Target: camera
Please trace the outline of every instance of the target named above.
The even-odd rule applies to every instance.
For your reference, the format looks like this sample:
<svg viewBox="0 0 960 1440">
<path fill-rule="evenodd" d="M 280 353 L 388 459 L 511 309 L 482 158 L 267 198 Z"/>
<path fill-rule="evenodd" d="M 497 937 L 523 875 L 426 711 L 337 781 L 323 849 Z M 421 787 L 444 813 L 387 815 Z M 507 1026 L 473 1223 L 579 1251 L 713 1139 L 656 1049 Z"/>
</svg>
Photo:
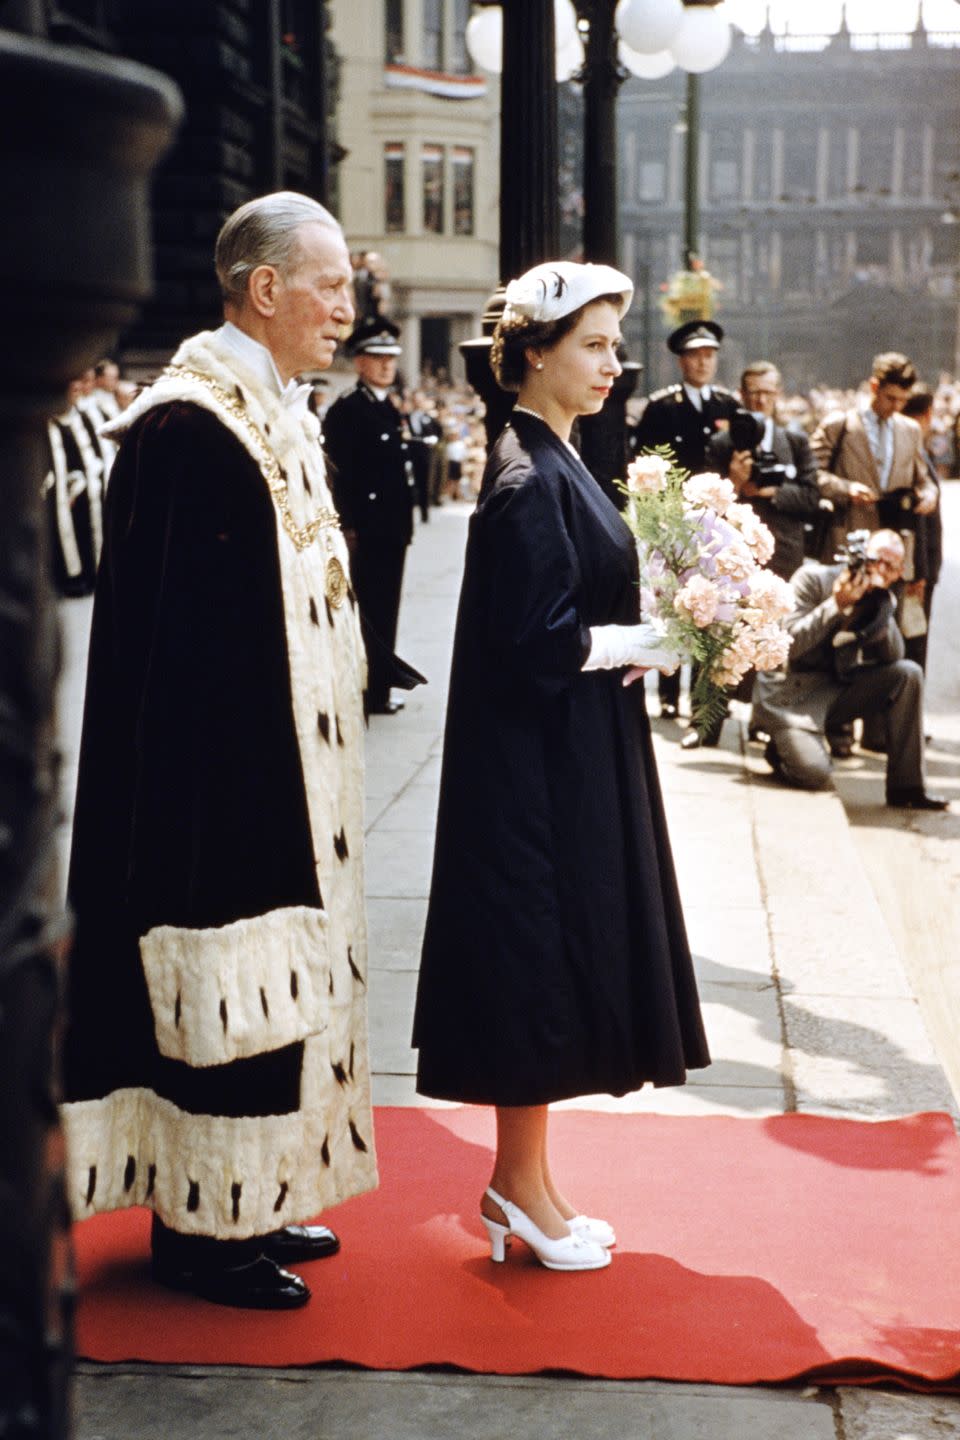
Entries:
<svg viewBox="0 0 960 1440">
<path fill-rule="evenodd" d="M 783 464 L 773 453 L 761 448 L 766 429 L 765 422 L 746 409 L 739 408 L 730 419 L 728 434 L 734 451 L 750 451 L 754 462 L 751 480 L 759 487 L 778 485 L 796 476 L 796 466 Z"/>
<path fill-rule="evenodd" d="M 850 628 L 855 635 L 857 644 L 860 648 L 883 641 L 887 634 L 889 625 L 895 614 L 894 601 L 886 587 L 871 587 L 857 603 Z M 873 567 L 873 560 L 867 551 L 871 532 L 864 529 L 847 533 L 845 543 L 835 554 L 835 561 L 844 564 L 852 577 L 868 572 Z"/>
<path fill-rule="evenodd" d="M 865 529 L 850 532 L 846 535 L 844 544 L 834 555 L 835 562 L 844 564 L 852 577 L 866 569 L 870 563 L 868 548 L 871 532 Z"/>
</svg>

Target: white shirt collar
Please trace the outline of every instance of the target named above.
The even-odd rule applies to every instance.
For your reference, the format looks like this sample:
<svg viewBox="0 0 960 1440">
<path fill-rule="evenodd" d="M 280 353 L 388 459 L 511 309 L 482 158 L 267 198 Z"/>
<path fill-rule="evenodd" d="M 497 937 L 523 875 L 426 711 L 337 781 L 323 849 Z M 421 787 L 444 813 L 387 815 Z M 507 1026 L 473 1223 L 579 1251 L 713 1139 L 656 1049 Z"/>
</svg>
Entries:
<svg viewBox="0 0 960 1440">
<path fill-rule="evenodd" d="M 231 322 L 226 320 L 217 333 L 218 338 L 248 367 L 265 387 L 279 397 L 283 406 L 298 414 L 305 413 L 312 387 L 307 383 L 300 383 L 292 379 L 284 385 L 271 352 L 263 345 Z"/>
<path fill-rule="evenodd" d="M 385 401 L 388 397 L 390 392 L 388 388 L 384 388 L 375 386 L 365 379 L 361 383 L 381 402 Z"/>
<path fill-rule="evenodd" d="M 698 411 L 702 410 L 703 403 L 710 398 L 712 391 L 709 385 L 698 387 L 683 381 L 683 387 L 686 392 L 688 397 Z"/>
</svg>

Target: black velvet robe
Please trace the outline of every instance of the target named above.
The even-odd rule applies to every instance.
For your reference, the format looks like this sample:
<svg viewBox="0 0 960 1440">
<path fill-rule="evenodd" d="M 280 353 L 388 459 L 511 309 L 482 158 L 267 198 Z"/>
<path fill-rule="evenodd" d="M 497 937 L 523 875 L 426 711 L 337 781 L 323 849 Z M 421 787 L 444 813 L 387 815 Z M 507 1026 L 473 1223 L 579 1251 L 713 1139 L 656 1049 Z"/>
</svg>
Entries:
<svg viewBox="0 0 960 1440">
<path fill-rule="evenodd" d="M 271 496 L 257 467 L 213 415 L 185 404 L 150 412 L 138 423 L 118 457 L 105 516 L 105 541 L 91 641 L 69 884 L 77 932 L 70 964 L 65 1100 L 96 1099 L 118 1089 L 143 1085 L 193 1114 L 266 1115 L 298 1107 L 301 1044 L 201 1070 L 160 1056 L 139 951 L 139 938 L 158 924 L 210 928 L 286 906 L 320 904 L 300 761 L 290 716 L 292 706 Z"/>
<path fill-rule="evenodd" d="M 432 885 L 413 1037 L 420 1051 L 417 1088 L 428 1096 L 516 1106 L 604 1091 L 620 1096 L 650 1081 L 657 1085 L 683 1084 L 686 1071 L 709 1063 L 640 684 L 624 689 L 621 671 L 582 672 L 591 625 L 638 622 L 636 547 L 619 513 L 565 445 L 538 419 L 518 413 L 491 453 L 470 531 L 453 658 Z"/>
<path fill-rule="evenodd" d="M 202 401 L 197 381 L 161 380 L 155 390 L 199 395 L 197 403 L 157 403 L 131 422 L 115 463 L 106 509 L 104 550 L 96 588 L 69 882 L 77 930 L 69 965 L 64 1087 L 71 1204 L 76 1217 L 133 1204 L 150 1204 L 167 1224 L 186 1233 L 242 1238 L 304 1219 L 375 1182 L 366 1057 L 365 999 L 366 937 L 362 901 L 362 664 L 354 597 L 335 611 L 324 598 L 324 557 L 317 544 L 296 550 L 282 530 L 264 474 L 244 444 Z M 291 504 L 326 502 L 315 433 L 283 452 Z M 246 406 L 273 405 L 255 413 L 275 447 L 301 432 L 277 399 L 259 398 L 247 376 Z M 233 383 L 213 336 L 185 343 L 186 358 L 209 364 L 221 385 Z M 313 468 L 313 485 L 295 468 L 299 452 Z M 332 701 L 307 714 L 321 693 Z"/>
</svg>

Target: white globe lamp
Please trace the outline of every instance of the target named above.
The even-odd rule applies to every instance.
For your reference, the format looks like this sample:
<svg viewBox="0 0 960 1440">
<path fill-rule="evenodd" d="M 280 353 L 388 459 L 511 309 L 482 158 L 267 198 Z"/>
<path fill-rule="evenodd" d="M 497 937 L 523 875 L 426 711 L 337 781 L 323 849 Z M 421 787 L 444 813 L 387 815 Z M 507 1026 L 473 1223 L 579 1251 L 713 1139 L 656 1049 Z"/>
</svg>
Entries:
<svg viewBox="0 0 960 1440">
<path fill-rule="evenodd" d="M 681 0 L 620 0 L 616 16 L 616 26 L 622 41 L 632 50 L 641 54 L 655 54 L 671 46 L 679 30 L 684 17 L 684 7 Z"/>
<path fill-rule="evenodd" d="M 672 51 L 667 49 L 651 54 L 640 53 L 631 49 L 621 39 L 618 49 L 619 62 L 633 75 L 641 79 L 654 80 L 666 77 L 676 66 L 676 61 Z"/>
<path fill-rule="evenodd" d="M 678 65 L 688 73 L 699 74 L 712 70 L 721 64 L 729 52 L 732 39 L 731 28 L 723 14 L 709 4 L 695 3 L 685 8 L 680 28 L 670 47 Z"/>
<path fill-rule="evenodd" d="M 584 48 L 578 34 L 574 33 L 573 38 L 562 48 L 557 44 L 555 63 L 555 70 L 557 83 L 563 83 L 571 79 L 582 69 L 585 59 Z"/>
<path fill-rule="evenodd" d="M 497 6 L 484 8 L 470 18 L 465 31 L 465 41 L 468 52 L 475 63 L 479 68 L 493 74 L 500 74 L 502 69 L 502 50 L 503 18 L 501 9 Z"/>
<path fill-rule="evenodd" d="M 555 43 L 558 54 L 571 46 L 575 42 L 579 43 L 579 37 L 576 11 L 570 0 L 554 0 L 555 32 Z"/>
</svg>

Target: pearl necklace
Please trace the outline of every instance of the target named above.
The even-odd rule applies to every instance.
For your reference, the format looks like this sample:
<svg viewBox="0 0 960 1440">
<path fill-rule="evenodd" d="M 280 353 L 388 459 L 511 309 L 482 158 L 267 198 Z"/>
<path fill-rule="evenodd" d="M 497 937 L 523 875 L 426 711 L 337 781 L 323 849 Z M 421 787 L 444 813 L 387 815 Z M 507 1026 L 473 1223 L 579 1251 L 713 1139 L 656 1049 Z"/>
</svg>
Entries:
<svg viewBox="0 0 960 1440">
<path fill-rule="evenodd" d="M 539 420 L 549 428 L 556 435 L 551 425 L 542 414 L 526 406 L 515 404 L 512 413 L 518 413 L 530 416 Z M 590 473 L 579 453 L 570 441 L 557 435 L 557 436 L 589 476 Z"/>
</svg>

